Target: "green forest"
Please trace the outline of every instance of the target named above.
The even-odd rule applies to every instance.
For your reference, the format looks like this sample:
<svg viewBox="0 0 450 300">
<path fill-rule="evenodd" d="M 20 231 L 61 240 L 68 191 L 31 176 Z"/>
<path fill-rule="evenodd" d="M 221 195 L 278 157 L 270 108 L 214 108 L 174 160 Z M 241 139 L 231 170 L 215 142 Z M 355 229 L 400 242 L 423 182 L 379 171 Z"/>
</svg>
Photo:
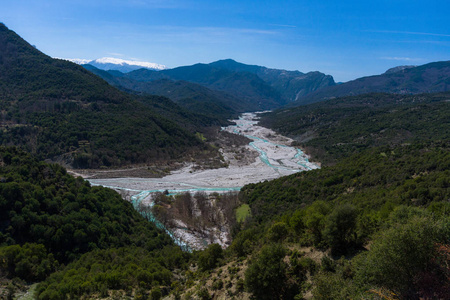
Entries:
<svg viewBox="0 0 450 300">
<path fill-rule="evenodd" d="M 86 294 L 106 293 L 110 290 L 121 289 L 128 291 L 137 290 L 145 282 L 145 291 L 169 285 L 172 280 L 172 270 L 183 267 L 189 254 L 182 252 L 180 248 L 174 245 L 171 238 L 142 217 L 129 202 L 123 201 L 120 195 L 109 189 L 98 187 L 92 187 L 80 177 L 76 178 L 67 174 L 66 170 L 59 165 L 40 162 L 30 155 L 16 148 L 2 148 L 0 150 L 0 210 L 1 214 L 0 253 L 1 270 L 9 279 L 16 279 L 17 285 L 45 280 L 38 288 L 39 299 L 66 299 L 66 296 L 76 299 Z M 15 287 L 14 282 L 10 283 L 12 292 Z"/>
<path fill-rule="evenodd" d="M 372 290 L 387 297 L 392 293 L 399 299 L 416 299 L 420 296 L 439 299 L 448 293 L 449 260 L 450 222 L 450 184 L 450 150 L 447 144 L 424 144 L 424 145 L 389 147 L 371 149 L 342 161 L 334 166 L 281 178 L 270 182 L 246 186 L 241 193 L 244 200 L 252 206 L 253 221 L 249 228 L 239 233 L 231 246 L 241 251 L 249 251 L 243 244 L 257 246 L 272 242 L 285 244 L 286 249 L 297 248 L 293 245 L 310 246 L 317 249 L 328 249 L 331 259 L 326 256 L 314 272 L 312 293 L 316 299 L 363 299 L 367 292 Z M 302 272 L 312 271 L 306 268 Z"/>
</svg>

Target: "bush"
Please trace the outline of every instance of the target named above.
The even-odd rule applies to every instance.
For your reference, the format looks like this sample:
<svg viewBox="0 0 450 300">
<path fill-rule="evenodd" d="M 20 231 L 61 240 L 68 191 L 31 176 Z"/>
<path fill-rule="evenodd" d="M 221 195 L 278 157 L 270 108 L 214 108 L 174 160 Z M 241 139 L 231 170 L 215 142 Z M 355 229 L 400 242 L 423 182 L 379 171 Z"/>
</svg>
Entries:
<svg viewBox="0 0 450 300">
<path fill-rule="evenodd" d="M 243 279 L 239 279 L 236 284 L 236 291 L 238 292 L 242 292 L 244 291 L 245 283 Z"/>
<path fill-rule="evenodd" d="M 219 280 L 215 281 L 212 286 L 213 289 L 215 290 L 219 290 L 223 288 L 223 282 L 220 278 Z"/>
<path fill-rule="evenodd" d="M 448 227 L 448 222 L 438 222 L 426 217 L 413 217 L 407 223 L 398 225 L 386 230 L 379 235 L 374 241 L 369 252 L 359 256 L 356 260 L 357 267 L 356 278 L 359 282 L 386 288 L 406 298 L 415 298 L 421 287 L 416 284 L 422 279 L 424 274 L 429 273 L 432 269 L 434 273 L 443 270 L 432 265 L 437 263 L 434 258 L 437 256 L 436 244 L 440 242 L 448 243 L 450 239 L 450 231 Z"/>
<path fill-rule="evenodd" d="M 327 218 L 326 222 L 326 226 L 323 232 L 323 236 L 328 245 L 330 246 L 333 253 L 336 254 L 344 254 L 348 252 L 348 247 L 356 242 L 356 234 L 355 227 L 356 229 L 357 212 L 356 208 L 348 204 L 344 204 L 334 209 Z"/>
<path fill-rule="evenodd" d="M 199 268 L 203 271 L 210 270 L 217 266 L 219 260 L 223 258 L 223 251 L 220 245 L 218 244 L 212 244 L 206 249 L 200 253 L 198 261 Z"/>
<path fill-rule="evenodd" d="M 150 299 L 153 300 L 157 300 L 161 299 L 162 295 L 162 293 L 159 287 L 156 287 L 152 289 L 150 293 Z"/>
<path fill-rule="evenodd" d="M 9 246 L 0 248 L 0 265 L 2 270 L 7 270 L 9 278 L 18 277 L 29 282 L 42 281 L 50 274 L 56 270 L 59 265 L 58 261 L 55 260 L 52 254 L 47 254 L 47 251 L 42 244 L 28 244 L 28 243 L 22 246 L 18 245 Z"/>
<path fill-rule="evenodd" d="M 366 299 L 368 298 L 357 297 L 353 288 L 351 280 L 343 278 L 343 277 L 336 273 L 321 271 L 314 278 L 314 287 L 312 291 L 314 299 L 326 300 L 343 299 Z"/>
<path fill-rule="evenodd" d="M 197 293 L 197 296 L 202 300 L 210 300 L 211 298 L 211 297 L 207 289 L 205 288 L 200 289 Z"/>
<path fill-rule="evenodd" d="M 284 248 L 280 245 L 270 245 L 263 247 L 259 255 L 249 266 L 245 273 L 245 285 L 249 291 L 258 299 L 278 299 L 282 296 L 283 290 L 287 284 L 286 279 L 286 265 L 283 259 L 286 252 Z"/>
<path fill-rule="evenodd" d="M 285 222 L 278 222 L 274 224 L 273 224 L 269 230 L 268 235 L 269 240 L 273 241 L 274 242 L 278 242 L 284 240 L 288 234 L 288 228 Z"/>
</svg>

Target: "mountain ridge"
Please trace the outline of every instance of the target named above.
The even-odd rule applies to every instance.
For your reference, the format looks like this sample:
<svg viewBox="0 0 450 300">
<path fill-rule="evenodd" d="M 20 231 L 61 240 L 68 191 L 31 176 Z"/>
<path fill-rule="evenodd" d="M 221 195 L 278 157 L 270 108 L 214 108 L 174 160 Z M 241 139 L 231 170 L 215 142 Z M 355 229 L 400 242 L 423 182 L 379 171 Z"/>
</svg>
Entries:
<svg viewBox="0 0 450 300">
<path fill-rule="evenodd" d="M 234 91 L 233 78 L 245 78 L 249 80 L 265 91 L 260 97 L 265 100 L 270 99 L 282 104 L 298 100 L 298 99 L 326 86 L 334 86 L 335 82 L 331 75 L 326 75 L 318 71 L 303 73 L 299 71 L 291 71 L 276 69 L 272 69 L 261 66 L 243 64 L 230 59 L 226 59 L 206 64 L 196 64 L 189 66 L 184 66 L 158 72 L 143 70 L 137 70 L 124 75 L 130 78 L 147 81 L 157 79 L 168 78 L 176 80 L 183 80 L 193 82 L 204 85 L 210 88 L 227 92 L 236 96 L 244 97 L 250 95 L 244 94 L 239 94 Z"/>
<path fill-rule="evenodd" d="M 318 89 L 328 86 L 334 86 L 336 83 L 331 75 L 326 75 L 318 71 L 303 73 L 299 71 L 291 71 L 280 69 L 267 68 L 267 67 L 255 65 L 248 65 L 237 62 L 231 59 L 226 59 L 211 63 L 210 65 L 227 69 L 229 70 L 249 72 L 257 75 L 285 97 L 288 102 L 296 101 L 302 97 Z"/>
<path fill-rule="evenodd" d="M 248 72 L 235 72 L 223 69 L 215 68 L 205 64 L 196 64 L 194 65 L 159 71 L 155 71 L 146 69 L 140 69 L 123 74 L 121 77 L 138 82 L 148 83 L 163 79 L 175 81 L 184 81 L 201 85 L 209 89 L 225 93 L 233 97 L 238 99 L 239 104 L 244 110 L 254 111 L 271 109 L 282 106 L 285 102 L 281 95 L 256 75 Z"/>
<path fill-rule="evenodd" d="M 226 59 L 206 64 L 200 63 L 189 66 L 183 66 L 171 69 L 160 70 L 140 69 L 120 74 L 116 72 L 105 75 L 104 79 L 112 81 L 111 75 L 116 77 L 115 84 L 122 84 L 125 88 L 141 92 L 153 93 L 153 89 L 148 85 L 144 88 L 142 82 L 148 83 L 163 79 L 175 81 L 183 81 L 198 84 L 212 90 L 223 92 L 239 100 L 237 111 L 252 111 L 274 109 L 296 100 L 326 86 L 335 85 L 334 79 L 330 76 L 317 71 L 305 73 L 298 71 L 291 71 L 272 69 L 260 66 L 243 64 L 230 59 Z M 135 81 L 134 86 L 130 88 L 130 82 L 126 82 L 124 78 Z"/>
<path fill-rule="evenodd" d="M 188 66 L 182 66 L 170 69 L 158 70 L 141 68 L 119 75 L 130 79 L 140 81 L 151 81 L 163 79 L 178 80 L 199 84 L 211 89 L 224 92 L 239 98 L 243 101 L 255 106 L 255 110 L 260 110 L 277 108 L 286 104 L 290 106 L 296 106 L 324 100 L 336 97 L 357 95 L 375 92 L 402 94 L 415 94 L 441 92 L 450 90 L 450 84 L 448 78 L 450 74 L 450 70 L 447 65 L 449 61 L 434 62 L 419 66 L 405 65 L 393 67 L 378 75 L 366 76 L 342 83 L 336 83 L 331 75 L 327 75 L 318 71 L 313 71 L 305 73 L 298 71 L 291 71 L 241 63 L 229 58 L 220 60 L 206 64 L 200 63 Z M 261 104 L 267 102 L 266 106 Z M 258 102 L 259 97 L 262 101 Z"/>
<path fill-rule="evenodd" d="M 326 87 L 322 89 L 315 91 L 304 97 L 298 102 L 291 104 L 296 105 L 307 104 L 337 97 L 352 96 L 375 92 L 380 93 L 405 94 L 415 94 L 444 92 L 450 90 L 450 61 L 440 61 L 426 64 L 419 66 L 401 66 L 389 69 L 384 74 L 368 76 L 360 78 L 334 86 Z"/>
<path fill-rule="evenodd" d="M 138 81 L 126 78 L 120 71 L 111 70 L 107 71 L 101 70 L 91 65 L 82 65 L 88 70 L 99 76 L 105 80 L 110 84 L 131 93 L 157 95 L 169 98 L 176 103 L 192 112 L 202 113 L 206 115 L 222 118 L 224 121 L 236 116 L 237 111 L 246 110 L 241 104 L 239 100 L 227 94 L 209 89 L 201 85 L 184 81 L 176 81 L 169 79 L 158 79 L 150 82 Z"/>
</svg>

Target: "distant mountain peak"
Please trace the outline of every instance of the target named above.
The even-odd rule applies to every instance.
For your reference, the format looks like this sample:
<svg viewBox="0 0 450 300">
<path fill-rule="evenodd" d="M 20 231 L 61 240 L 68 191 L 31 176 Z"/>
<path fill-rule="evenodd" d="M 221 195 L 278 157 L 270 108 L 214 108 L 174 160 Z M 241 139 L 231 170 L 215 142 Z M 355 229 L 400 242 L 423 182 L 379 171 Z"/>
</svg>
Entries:
<svg viewBox="0 0 450 300">
<path fill-rule="evenodd" d="M 148 62 L 137 61 L 127 60 L 116 58 L 106 57 L 105 57 L 94 60 L 96 63 L 105 64 L 115 64 L 123 66 L 129 65 L 130 66 L 134 66 L 141 67 L 149 69 L 160 70 L 166 69 L 166 66 L 159 64 Z"/>
<path fill-rule="evenodd" d="M 78 58 L 72 59 L 68 59 L 64 58 L 54 57 L 56 59 L 60 59 L 70 61 L 77 64 L 81 65 L 83 64 L 87 64 L 91 61 L 93 60 L 87 59 L 76 59 Z"/>
<path fill-rule="evenodd" d="M 106 57 L 93 60 L 85 59 L 65 59 L 75 63 L 80 64 L 89 64 L 103 70 L 117 70 L 125 73 L 136 70 L 142 68 L 153 70 L 162 70 L 166 69 L 166 66 L 160 64 L 148 62 L 130 60 L 126 60 L 118 58 Z"/>
</svg>

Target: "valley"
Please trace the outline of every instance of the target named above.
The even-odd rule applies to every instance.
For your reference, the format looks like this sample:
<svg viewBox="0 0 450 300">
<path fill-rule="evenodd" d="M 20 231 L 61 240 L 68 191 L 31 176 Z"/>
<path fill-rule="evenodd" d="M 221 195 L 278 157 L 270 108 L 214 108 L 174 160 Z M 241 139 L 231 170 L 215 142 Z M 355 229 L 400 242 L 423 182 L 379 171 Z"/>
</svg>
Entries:
<svg viewBox="0 0 450 300">
<path fill-rule="evenodd" d="M 330 75 L 316 71 L 305 73 L 245 64 L 229 59 L 174 68 L 154 68 L 144 62 L 112 59 L 108 64 L 79 66 L 64 60 L 51 58 L 0 23 L 0 299 L 23 299 L 21 295 L 38 300 L 87 299 L 205 299 L 447 299 L 450 291 L 450 122 L 449 61 L 444 61 L 418 66 L 397 66 L 383 74 L 361 78 L 345 83 L 336 83 Z M 120 66 L 147 66 L 138 70 L 116 69 Z"/>
<path fill-rule="evenodd" d="M 89 179 L 89 175 L 85 175 L 91 184 L 111 188 L 121 193 L 125 199 L 132 201 L 136 208 L 141 204 L 153 207 L 153 196 L 157 193 L 167 193 L 172 194 L 204 192 L 208 194 L 215 193 L 237 192 L 245 185 L 270 180 L 300 172 L 319 168 L 319 164 L 310 162 L 307 155 L 297 148 L 290 146 L 292 140 L 264 127 L 258 125 L 258 113 L 243 113 L 238 120 L 232 120 L 236 124 L 221 128 L 224 131 L 245 136 L 251 140 L 250 144 L 241 146 L 231 145 L 220 150 L 228 166 L 215 169 L 197 169 L 193 163 L 187 163 L 180 169 L 172 172 L 168 175 L 161 178 L 135 178 L 131 177 L 123 178 L 105 178 Z M 201 248 L 207 245 L 199 240 L 194 231 L 191 235 L 182 234 L 190 247 Z M 217 240 L 212 239 L 225 247 L 229 241 L 227 239 Z M 175 240 L 184 246 L 184 242 Z M 186 227 L 182 223 L 180 227 Z M 171 229 L 177 231 L 177 227 Z"/>
<path fill-rule="evenodd" d="M 308 157 L 299 149 L 289 146 L 292 140 L 276 133 L 269 129 L 257 125 L 256 114 L 252 113 L 244 113 L 239 120 L 233 120 L 237 124 L 222 128 L 226 131 L 243 135 L 253 140 L 249 145 L 232 147 L 220 150 L 229 166 L 225 168 L 196 170 L 194 163 L 186 163 L 184 167 L 162 178 L 113 178 L 89 179 L 92 184 L 110 187 L 117 189 L 158 192 L 163 192 L 167 190 L 171 192 L 222 191 L 237 190 L 244 185 L 272 179 L 292 174 L 299 171 L 309 170 L 318 168 L 317 164 L 309 162 Z M 243 152 L 253 152 L 252 158 L 243 158 L 238 155 Z"/>
</svg>

